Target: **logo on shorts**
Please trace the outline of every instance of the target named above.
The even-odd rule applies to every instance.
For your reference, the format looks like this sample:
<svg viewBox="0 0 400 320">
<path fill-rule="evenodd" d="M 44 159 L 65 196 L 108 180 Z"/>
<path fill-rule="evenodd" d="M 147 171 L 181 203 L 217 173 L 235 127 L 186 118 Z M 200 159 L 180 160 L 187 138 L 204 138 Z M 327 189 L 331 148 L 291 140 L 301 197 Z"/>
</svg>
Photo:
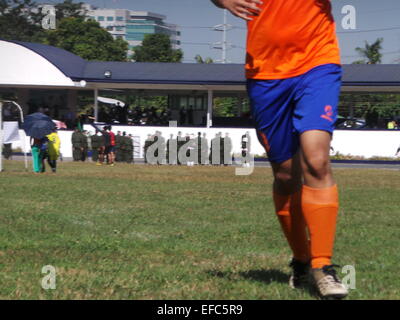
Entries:
<svg viewBox="0 0 400 320">
<path fill-rule="evenodd" d="M 333 119 L 333 109 L 331 105 L 326 105 L 324 109 L 325 113 L 321 115 L 321 118 L 325 119 L 331 122 L 335 121 Z"/>
</svg>

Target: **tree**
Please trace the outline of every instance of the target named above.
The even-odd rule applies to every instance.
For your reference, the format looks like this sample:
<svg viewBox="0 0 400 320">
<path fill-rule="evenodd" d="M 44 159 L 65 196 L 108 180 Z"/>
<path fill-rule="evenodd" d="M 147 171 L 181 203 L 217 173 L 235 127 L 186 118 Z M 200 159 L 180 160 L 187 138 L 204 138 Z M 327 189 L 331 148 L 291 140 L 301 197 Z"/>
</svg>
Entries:
<svg viewBox="0 0 400 320">
<path fill-rule="evenodd" d="M 365 43 L 365 47 L 364 48 L 358 47 L 355 49 L 364 59 L 353 62 L 353 64 L 377 64 L 381 63 L 382 55 L 383 54 L 379 51 L 383 48 L 382 47 L 383 38 L 378 38 L 374 43 L 370 44 L 366 41 Z"/>
<path fill-rule="evenodd" d="M 75 3 L 71 0 L 64 0 L 64 2 L 56 4 L 55 6 L 56 10 L 56 15 L 57 21 L 59 21 L 63 19 L 68 17 L 72 17 L 76 18 L 83 17 L 86 15 L 86 10 L 84 10 L 82 6 L 84 2 Z"/>
<path fill-rule="evenodd" d="M 206 63 L 204 64 L 209 64 L 214 63 L 213 59 L 209 57 L 208 56 L 205 60 L 200 56 L 202 55 L 197 54 L 195 57 L 195 61 L 198 63 L 202 64 Z"/>
<path fill-rule="evenodd" d="M 31 41 L 34 42 L 38 40 L 44 32 L 40 24 L 41 15 L 36 12 L 36 4 L 30 0 L 0 0 L 0 38 L 7 40 Z"/>
<path fill-rule="evenodd" d="M 88 60 L 113 61 L 126 61 L 127 57 L 128 43 L 122 39 L 114 39 L 111 34 L 101 27 L 98 22 L 91 20 L 85 21 L 84 18 L 79 18 L 69 17 L 61 20 L 56 30 L 50 30 L 46 32 L 46 36 L 45 43 L 57 47 L 62 48 Z"/>
<path fill-rule="evenodd" d="M 169 36 L 165 34 L 146 34 L 141 46 L 139 46 L 134 49 L 133 59 L 137 62 L 181 62 L 183 57 L 183 52 L 179 49 L 172 49 L 171 42 Z"/>
</svg>

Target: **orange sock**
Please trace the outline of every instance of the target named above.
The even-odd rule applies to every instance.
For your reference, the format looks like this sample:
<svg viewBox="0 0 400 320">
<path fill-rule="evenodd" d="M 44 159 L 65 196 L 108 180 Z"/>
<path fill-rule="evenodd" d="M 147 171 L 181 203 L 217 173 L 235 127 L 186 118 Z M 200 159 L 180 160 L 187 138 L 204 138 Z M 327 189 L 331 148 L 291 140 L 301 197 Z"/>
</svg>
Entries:
<svg viewBox="0 0 400 320">
<path fill-rule="evenodd" d="M 304 262 L 309 261 L 310 257 L 309 241 L 308 240 L 306 230 L 306 225 L 301 210 L 301 196 L 300 191 L 292 195 L 280 195 L 274 192 L 273 197 L 277 216 L 290 247 L 293 253 L 293 257 L 297 260 Z"/>
<path fill-rule="evenodd" d="M 321 268 L 325 265 L 330 265 L 333 250 L 336 226 L 336 222 L 338 209 L 338 195 L 337 186 L 335 185 L 331 187 L 319 189 L 313 188 L 303 185 L 302 194 L 302 206 L 304 218 L 310 233 L 311 247 L 311 262 L 312 268 Z"/>
</svg>

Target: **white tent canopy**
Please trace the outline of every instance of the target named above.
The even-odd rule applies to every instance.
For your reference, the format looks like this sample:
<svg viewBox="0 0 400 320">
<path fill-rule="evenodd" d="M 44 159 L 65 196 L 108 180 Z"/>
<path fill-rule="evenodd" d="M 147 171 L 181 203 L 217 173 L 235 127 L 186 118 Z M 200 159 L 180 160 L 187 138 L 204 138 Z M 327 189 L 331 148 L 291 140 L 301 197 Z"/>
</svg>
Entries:
<svg viewBox="0 0 400 320">
<path fill-rule="evenodd" d="M 52 86 L 73 87 L 75 86 L 74 82 L 44 57 L 33 51 L 18 44 L 6 41 L 0 40 L 1 62 L 0 85 L 14 86 Z"/>
<path fill-rule="evenodd" d="M 99 96 L 97 99 L 98 101 L 106 104 L 110 104 L 115 105 L 119 104 L 120 107 L 124 107 L 125 105 L 125 103 L 119 100 L 110 98 L 103 97 Z"/>
</svg>

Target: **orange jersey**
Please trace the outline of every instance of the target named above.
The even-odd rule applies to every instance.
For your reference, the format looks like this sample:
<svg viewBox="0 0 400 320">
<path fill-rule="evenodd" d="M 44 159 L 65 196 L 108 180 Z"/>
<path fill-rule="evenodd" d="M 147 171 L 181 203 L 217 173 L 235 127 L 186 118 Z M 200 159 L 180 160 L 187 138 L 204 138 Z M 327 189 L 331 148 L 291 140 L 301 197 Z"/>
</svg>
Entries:
<svg viewBox="0 0 400 320">
<path fill-rule="evenodd" d="M 262 12 L 248 23 L 246 67 L 246 77 L 253 79 L 283 79 L 298 76 L 319 65 L 331 63 L 340 64 L 340 55 L 338 43 L 335 31 L 335 23 L 331 11 L 331 5 L 330 0 L 263 0 L 264 4 L 260 6 Z"/>
</svg>

